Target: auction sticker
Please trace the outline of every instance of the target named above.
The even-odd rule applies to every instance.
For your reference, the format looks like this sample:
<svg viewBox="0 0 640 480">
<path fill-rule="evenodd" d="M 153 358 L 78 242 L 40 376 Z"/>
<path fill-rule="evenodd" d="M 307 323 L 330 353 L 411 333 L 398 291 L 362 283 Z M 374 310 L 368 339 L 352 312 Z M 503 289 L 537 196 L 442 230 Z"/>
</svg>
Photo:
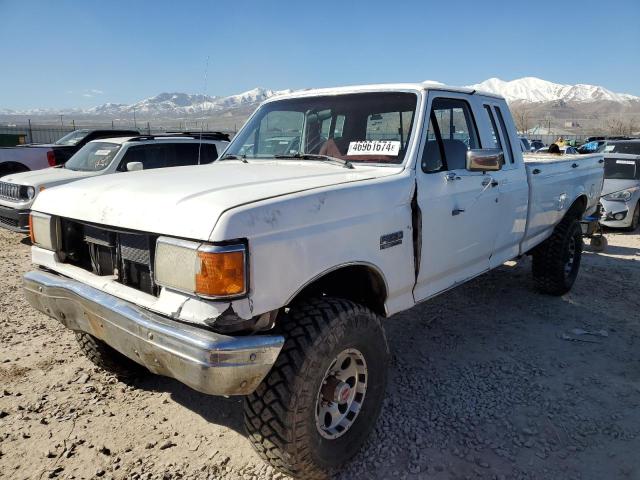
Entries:
<svg viewBox="0 0 640 480">
<path fill-rule="evenodd" d="M 636 162 L 633 160 L 616 160 L 616 163 L 619 164 L 631 165 L 635 165 Z"/>
<path fill-rule="evenodd" d="M 104 150 L 99 150 L 95 151 L 94 155 L 100 156 L 104 156 L 108 155 L 113 151 L 106 149 L 102 149 Z"/>
<path fill-rule="evenodd" d="M 363 141 L 358 141 L 350 142 L 347 155 L 379 155 L 398 156 L 400 149 L 400 141 L 380 140 L 365 140 Z"/>
</svg>

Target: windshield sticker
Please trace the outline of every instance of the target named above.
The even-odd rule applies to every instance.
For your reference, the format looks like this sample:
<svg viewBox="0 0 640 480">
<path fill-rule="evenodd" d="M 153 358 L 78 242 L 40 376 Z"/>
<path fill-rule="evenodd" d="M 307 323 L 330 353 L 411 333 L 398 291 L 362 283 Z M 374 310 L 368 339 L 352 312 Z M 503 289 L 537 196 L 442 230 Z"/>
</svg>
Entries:
<svg viewBox="0 0 640 480">
<path fill-rule="evenodd" d="M 94 154 L 94 155 L 103 156 L 109 155 L 111 152 L 111 150 L 108 150 L 104 149 L 102 150 L 97 150 Z"/>
<path fill-rule="evenodd" d="M 616 160 L 616 163 L 619 164 L 631 165 L 635 165 L 635 161 L 631 160 Z"/>
<path fill-rule="evenodd" d="M 615 146 L 616 145 L 608 145 L 606 146 L 605 147 L 604 152 L 612 152 L 614 150 Z"/>
<path fill-rule="evenodd" d="M 375 155 L 398 156 L 400 149 L 400 141 L 380 140 L 365 140 L 363 141 L 354 141 L 349 143 L 347 155 Z"/>
<path fill-rule="evenodd" d="M 94 163 L 96 169 L 97 168 L 102 168 L 108 165 L 109 161 L 109 159 L 105 157 L 101 157 L 103 158 L 97 158 Z"/>
</svg>

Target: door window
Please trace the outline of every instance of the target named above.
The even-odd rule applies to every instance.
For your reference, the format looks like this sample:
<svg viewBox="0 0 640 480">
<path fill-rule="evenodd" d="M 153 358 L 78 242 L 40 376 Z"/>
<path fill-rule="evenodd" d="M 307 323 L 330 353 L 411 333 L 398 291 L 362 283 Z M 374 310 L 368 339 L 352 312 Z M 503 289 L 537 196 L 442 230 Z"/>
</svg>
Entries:
<svg viewBox="0 0 640 480">
<path fill-rule="evenodd" d="M 432 103 L 426 141 L 423 151 L 421 164 L 424 172 L 429 173 L 446 170 L 466 169 L 466 150 L 481 148 L 472 111 L 468 103 L 463 100 L 447 98 L 435 98 Z"/>
</svg>

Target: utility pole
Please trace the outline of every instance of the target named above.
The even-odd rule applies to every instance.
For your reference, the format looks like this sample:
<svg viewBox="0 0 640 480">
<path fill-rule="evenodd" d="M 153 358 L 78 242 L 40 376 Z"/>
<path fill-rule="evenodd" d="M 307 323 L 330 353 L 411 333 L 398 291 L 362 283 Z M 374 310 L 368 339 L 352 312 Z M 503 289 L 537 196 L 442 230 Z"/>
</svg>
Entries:
<svg viewBox="0 0 640 480">
<path fill-rule="evenodd" d="M 63 115 L 61 114 L 59 115 L 60 119 L 60 123 L 62 127 L 63 125 Z"/>
<path fill-rule="evenodd" d="M 134 124 L 134 128 L 137 128 L 136 117 L 136 111 L 134 106 L 133 108 L 133 114 Z"/>
</svg>

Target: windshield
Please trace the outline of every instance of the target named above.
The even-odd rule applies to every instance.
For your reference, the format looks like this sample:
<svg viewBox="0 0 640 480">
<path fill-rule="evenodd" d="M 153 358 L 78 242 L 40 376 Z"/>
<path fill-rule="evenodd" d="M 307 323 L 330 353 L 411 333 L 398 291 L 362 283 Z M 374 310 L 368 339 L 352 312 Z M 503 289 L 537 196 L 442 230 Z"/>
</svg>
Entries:
<svg viewBox="0 0 640 480">
<path fill-rule="evenodd" d="M 64 136 L 55 142 L 54 144 L 57 145 L 73 146 L 80 142 L 89 133 L 89 129 L 80 129 L 72 132 Z"/>
<path fill-rule="evenodd" d="M 90 142 L 84 146 L 69 159 L 63 167 L 67 169 L 79 171 L 100 171 L 107 167 L 120 149 L 122 145 L 106 142 Z"/>
<path fill-rule="evenodd" d="M 640 161 L 632 160 L 606 158 L 605 160 L 604 177 L 606 179 L 623 179 L 627 180 L 640 179 L 639 170 L 638 168 Z"/>
<path fill-rule="evenodd" d="M 616 153 L 631 154 L 640 155 L 640 141 L 633 141 L 629 142 L 618 142 L 610 143 L 605 147 L 604 152 L 607 153 Z"/>
<path fill-rule="evenodd" d="M 306 154 L 319 155 L 354 162 L 368 162 L 388 164 L 399 164 L 403 162 L 414 120 L 417 100 L 416 94 L 395 92 L 378 92 L 289 99 L 271 102 L 262 106 L 234 139 L 224 155 L 237 155 L 249 158 L 299 157 Z"/>
</svg>

